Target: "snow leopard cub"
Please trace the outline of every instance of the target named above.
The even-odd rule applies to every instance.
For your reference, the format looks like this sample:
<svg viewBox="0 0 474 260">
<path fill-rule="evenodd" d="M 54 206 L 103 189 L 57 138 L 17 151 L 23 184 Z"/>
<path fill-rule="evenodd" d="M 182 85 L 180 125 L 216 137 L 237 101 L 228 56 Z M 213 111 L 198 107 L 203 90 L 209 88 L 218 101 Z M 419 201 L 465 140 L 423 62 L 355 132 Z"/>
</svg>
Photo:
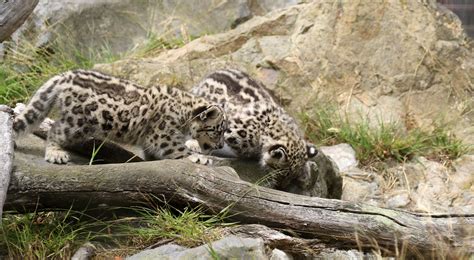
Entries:
<svg viewBox="0 0 474 260">
<path fill-rule="evenodd" d="M 45 155 L 45 161 L 61 164 L 69 162 L 69 155 L 63 148 L 68 145 L 80 142 L 90 137 L 141 146 L 147 160 L 188 158 L 194 162 L 205 164 L 211 163 L 208 158 L 191 150 L 185 146 L 185 142 L 190 139 L 195 139 L 199 144 L 202 153 L 208 153 L 214 149 L 222 148 L 224 144 L 223 135 L 227 125 L 225 115 L 222 108 L 209 102 L 203 98 L 194 96 L 178 89 L 165 86 L 157 86 L 145 88 L 126 80 L 121 79 L 93 71 L 81 70 L 75 70 L 58 75 L 47 81 L 34 95 L 24 111 L 15 118 L 14 127 L 16 134 L 26 133 L 34 129 L 48 114 L 54 105 L 58 105 L 60 112 L 60 119 L 56 121 L 48 133 Z"/>
<path fill-rule="evenodd" d="M 225 134 L 225 149 L 217 150 L 217 154 L 235 157 L 254 158 L 259 159 L 262 166 L 269 171 L 270 180 L 267 186 L 278 189 L 285 190 L 294 180 L 302 186 L 306 186 L 309 180 L 315 181 L 311 174 L 312 167 L 315 163 L 311 159 L 317 155 L 317 150 L 315 146 L 306 142 L 302 133 L 295 120 L 276 102 L 262 83 L 257 81 L 242 71 L 231 69 L 214 71 L 206 77 L 191 90 L 193 94 L 204 97 L 210 101 L 223 106 L 229 122 L 229 127 Z"/>
</svg>

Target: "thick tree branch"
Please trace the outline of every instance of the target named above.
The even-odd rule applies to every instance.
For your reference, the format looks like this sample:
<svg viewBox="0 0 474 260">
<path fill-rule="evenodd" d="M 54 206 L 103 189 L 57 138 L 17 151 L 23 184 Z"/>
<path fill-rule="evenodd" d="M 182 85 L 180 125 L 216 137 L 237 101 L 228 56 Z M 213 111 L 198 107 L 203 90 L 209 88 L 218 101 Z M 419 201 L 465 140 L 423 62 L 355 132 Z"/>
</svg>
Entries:
<svg viewBox="0 0 474 260">
<path fill-rule="evenodd" d="M 12 125 L 13 122 L 12 117 L 12 113 L 11 109 L 6 106 L 0 105 L 0 146 L 1 150 L 0 155 L 0 219 L 2 216 L 3 206 L 6 199 L 7 192 L 9 185 L 10 181 L 10 177 L 13 165 L 14 147 Z"/>
<path fill-rule="evenodd" d="M 0 43 L 7 39 L 10 35 L 16 31 L 16 29 L 20 27 L 32 12 L 38 3 L 38 0 L 0 0 Z"/>
</svg>

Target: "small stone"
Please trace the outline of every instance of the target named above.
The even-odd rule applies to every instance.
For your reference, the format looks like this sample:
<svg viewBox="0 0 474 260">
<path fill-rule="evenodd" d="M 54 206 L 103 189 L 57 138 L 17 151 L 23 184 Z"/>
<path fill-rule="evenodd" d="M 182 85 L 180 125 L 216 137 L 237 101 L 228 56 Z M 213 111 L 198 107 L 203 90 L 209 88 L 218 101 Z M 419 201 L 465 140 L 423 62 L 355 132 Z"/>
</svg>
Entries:
<svg viewBox="0 0 474 260">
<path fill-rule="evenodd" d="M 188 248 L 174 244 L 170 243 L 172 244 L 168 244 L 152 249 L 145 250 L 138 253 L 132 256 L 126 258 L 129 260 L 148 259 L 153 259 L 160 256 L 168 255 L 186 250 Z"/>
<path fill-rule="evenodd" d="M 341 172 L 347 171 L 351 168 L 356 167 L 358 164 L 356 157 L 356 154 L 353 148 L 349 144 L 343 143 L 338 145 L 330 146 L 324 146 L 320 147 L 321 151 L 326 155 L 330 157 L 336 164 Z"/>
<path fill-rule="evenodd" d="M 392 197 L 388 199 L 386 203 L 388 208 L 402 208 L 406 206 L 411 202 L 410 197 L 408 193 L 402 193 L 404 194 L 399 194 Z"/>
<path fill-rule="evenodd" d="M 94 255 L 96 248 L 93 244 L 89 243 L 86 243 L 80 247 L 74 254 L 71 258 L 71 260 L 85 260 L 92 259 L 90 258 Z"/>
<path fill-rule="evenodd" d="M 273 249 L 270 258 L 270 260 L 293 260 L 293 257 L 285 252 L 281 250 L 277 249 Z"/>
</svg>

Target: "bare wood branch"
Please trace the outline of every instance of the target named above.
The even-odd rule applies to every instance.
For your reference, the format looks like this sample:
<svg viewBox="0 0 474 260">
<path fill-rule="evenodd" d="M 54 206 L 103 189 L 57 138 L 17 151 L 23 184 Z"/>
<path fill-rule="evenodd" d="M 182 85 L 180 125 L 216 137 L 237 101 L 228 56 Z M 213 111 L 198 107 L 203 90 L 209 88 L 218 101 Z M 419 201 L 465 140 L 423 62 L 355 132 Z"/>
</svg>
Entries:
<svg viewBox="0 0 474 260">
<path fill-rule="evenodd" d="M 0 157 L 0 219 L 1 219 L 3 210 L 3 206 L 6 200 L 7 192 L 9 186 L 13 163 L 14 149 L 12 122 L 12 113 L 11 109 L 6 106 L 1 105 L 0 108 L 0 150 L 1 148 Z"/>
<path fill-rule="evenodd" d="M 20 27 L 32 12 L 38 3 L 38 0 L 17 0 L 13 1 L 9 0 L 0 0 L 0 42 L 3 42 L 5 40 Z"/>
<path fill-rule="evenodd" d="M 12 177 L 5 208 L 30 211 L 37 209 L 52 209 L 73 207 L 77 209 L 92 208 L 100 208 L 104 205 L 115 206 L 143 205 L 149 203 L 152 197 L 159 197 L 174 205 L 202 205 L 212 212 L 219 212 L 228 207 L 233 218 L 244 223 L 259 223 L 270 227 L 290 230 L 306 238 L 316 238 L 324 242 L 336 244 L 340 247 L 350 247 L 357 248 L 358 244 L 368 247 L 380 248 L 393 252 L 396 247 L 406 246 L 412 253 L 429 254 L 441 247 L 451 250 L 469 245 L 472 241 L 466 241 L 473 230 L 474 215 L 424 215 L 395 210 L 379 208 L 364 204 L 297 195 L 257 186 L 239 179 L 230 167 L 207 167 L 191 163 L 185 160 L 167 160 L 148 162 L 86 166 L 65 166 L 51 165 L 21 154 L 15 158 L 15 169 Z"/>
</svg>

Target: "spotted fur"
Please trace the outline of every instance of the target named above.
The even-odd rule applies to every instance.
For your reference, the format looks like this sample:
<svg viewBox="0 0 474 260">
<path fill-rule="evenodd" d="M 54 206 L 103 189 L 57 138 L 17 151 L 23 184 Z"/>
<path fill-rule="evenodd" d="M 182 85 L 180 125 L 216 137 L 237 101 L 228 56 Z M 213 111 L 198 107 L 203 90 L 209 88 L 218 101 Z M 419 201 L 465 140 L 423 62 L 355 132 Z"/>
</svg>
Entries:
<svg viewBox="0 0 474 260">
<path fill-rule="evenodd" d="M 58 105 L 60 112 L 60 119 L 55 122 L 48 134 L 45 159 L 53 163 L 66 163 L 69 159 L 68 154 L 63 150 L 64 146 L 80 142 L 89 137 L 116 141 L 123 143 L 141 146 L 144 151 L 146 159 L 152 160 L 159 159 L 177 159 L 187 157 L 197 162 L 194 152 L 184 145 L 187 139 L 196 139 L 203 153 L 207 153 L 211 150 L 221 148 L 224 143 L 223 134 L 226 127 L 225 113 L 219 106 L 213 105 L 204 99 L 183 91 L 165 86 L 157 86 L 146 88 L 125 80 L 92 71 L 77 70 L 61 74 L 50 79 L 38 90 L 22 113 L 15 118 L 14 129 L 17 135 L 31 131 L 46 117 L 54 105 Z"/>
<path fill-rule="evenodd" d="M 316 155 L 317 151 L 313 145 L 306 142 L 296 122 L 273 98 L 263 84 L 250 77 L 245 73 L 237 70 L 227 69 L 217 71 L 207 76 L 191 90 L 193 94 L 204 97 L 211 101 L 222 105 L 228 117 L 229 127 L 225 134 L 226 149 L 218 150 L 217 153 L 221 155 L 234 156 L 248 158 L 258 158 L 262 166 L 268 169 L 271 177 L 268 186 L 283 190 L 294 180 L 307 180 L 310 175 L 310 164 L 308 160 Z"/>
</svg>

